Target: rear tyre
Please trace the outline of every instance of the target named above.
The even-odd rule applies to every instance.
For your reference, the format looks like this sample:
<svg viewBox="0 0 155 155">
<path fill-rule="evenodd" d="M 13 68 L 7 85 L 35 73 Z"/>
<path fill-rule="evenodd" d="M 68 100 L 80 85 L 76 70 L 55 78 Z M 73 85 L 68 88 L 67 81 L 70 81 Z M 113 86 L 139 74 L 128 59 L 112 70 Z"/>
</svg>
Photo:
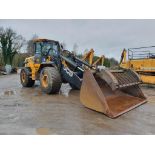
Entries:
<svg viewBox="0 0 155 155">
<path fill-rule="evenodd" d="M 47 67 L 43 68 L 40 74 L 40 83 L 42 91 L 48 94 L 55 94 L 59 92 L 60 88 L 62 83 L 60 74 L 58 70 L 56 68 L 52 67 Z"/>
<path fill-rule="evenodd" d="M 28 68 L 23 68 L 20 73 L 20 77 L 21 83 L 23 87 L 32 87 L 34 85 L 35 81 L 36 80 L 32 80 L 32 78 L 30 76 L 30 69 Z"/>
</svg>

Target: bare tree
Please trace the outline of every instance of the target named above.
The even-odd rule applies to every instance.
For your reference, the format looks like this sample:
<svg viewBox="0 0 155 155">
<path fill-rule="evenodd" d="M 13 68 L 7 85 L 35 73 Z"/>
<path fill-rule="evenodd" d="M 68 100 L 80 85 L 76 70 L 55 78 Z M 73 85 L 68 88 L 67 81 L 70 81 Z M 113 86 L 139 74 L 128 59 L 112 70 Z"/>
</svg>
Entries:
<svg viewBox="0 0 155 155">
<path fill-rule="evenodd" d="M 1 48 L 0 50 L 0 66 L 4 65 L 3 64 L 3 58 Z"/>
<path fill-rule="evenodd" d="M 78 49 L 78 45 L 75 43 L 73 46 L 73 50 L 72 51 L 74 55 L 77 55 Z"/>
<path fill-rule="evenodd" d="M 27 53 L 31 55 L 35 54 L 34 53 L 33 42 L 34 39 L 38 39 L 40 37 L 36 34 L 34 34 L 31 39 L 27 42 Z"/>
<path fill-rule="evenodd" d="M 0 28 L 0 48 L 2 52 L 3 60 L 4 64 L 12 65 L 12 62 L 14 57 L 17 52 L 18 54 L 20 50 L 23 45 L 25 40 L 24 39 L 21 35 L 18 35 L 15 31 L 10 28 L 3 29 L 5 28 L 1 27 Z"/>
</svg>

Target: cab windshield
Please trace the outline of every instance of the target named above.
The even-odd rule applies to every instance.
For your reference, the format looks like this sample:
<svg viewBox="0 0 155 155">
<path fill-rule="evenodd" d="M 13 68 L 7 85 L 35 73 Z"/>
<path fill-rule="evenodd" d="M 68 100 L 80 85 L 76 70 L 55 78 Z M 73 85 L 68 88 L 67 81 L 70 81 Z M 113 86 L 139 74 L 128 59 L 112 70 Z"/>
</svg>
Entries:
<svg viewBox="0 0 155 155">
<path fill-rule="evenodd" d="M 51 55 L 56 55 L 59 50 L 59 48 L 58 43 L 54 42 L 37 42 L 36 45 L 36 52 L 35 50 L 36 54 Z"/>
</svg>

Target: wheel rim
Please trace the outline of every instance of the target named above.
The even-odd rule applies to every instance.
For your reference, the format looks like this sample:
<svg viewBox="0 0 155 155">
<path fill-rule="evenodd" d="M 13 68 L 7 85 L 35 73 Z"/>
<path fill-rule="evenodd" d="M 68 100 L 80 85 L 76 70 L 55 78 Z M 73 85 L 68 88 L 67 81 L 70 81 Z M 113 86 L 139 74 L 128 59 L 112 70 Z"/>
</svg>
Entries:
<svg viewBox="0 0 155 155">
<path fill-rule="evenodd" d="M 41 83 L 42 81 L 42 85 L 44 88 L 48 87 L 48 78 L 47 74 L 43 74 L 42 76 Z"/>
<path fill-rule="evenodd" d="M 23 83 L 26 81 L 26 74 L 23 70 L 21 74 L 21 79 Z"/>
</svg>

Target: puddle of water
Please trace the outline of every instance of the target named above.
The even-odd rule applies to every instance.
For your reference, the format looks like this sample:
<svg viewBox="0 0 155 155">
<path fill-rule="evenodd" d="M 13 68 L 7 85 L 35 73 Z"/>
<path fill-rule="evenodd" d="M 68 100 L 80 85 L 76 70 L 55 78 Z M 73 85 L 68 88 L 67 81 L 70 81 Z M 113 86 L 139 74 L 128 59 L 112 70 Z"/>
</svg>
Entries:
<svg viewBox="0 0 155 155">
<path fill-rule="evenodd" d="M 23 104 L 15 103 L 13 104 L 3 104 L 4 107 L 26 107 L 27 105 L 28 104 Z"/>
<path fill-rule="evenodd" d="M 50 134 L 54 135 L 57 135 L 56 129 L 51 128 L 47 128 L 43 127 L 41 128 L 37 128 L 36 130 L 36 134 L 41 135 L 52 135 Z"/>
<path fill-rule="evenodd" d="M 47 94 L 41 91 L 35 90 L 33 94 L 33 96 L 43 96 Z"/>
<path fill-rule="evenodd" d="M 37 134 L 42 135 L 48 135 L 49 133 L 49 129 L 47 128 L 40 128 L 36 129 Z"/>
<path fill-rule="evenodd" d="M 3 95 L 9 96 L 17 94 L 16 93 L 16 91 L 14 90 L 7 90 L 3 92 Z"/>
<path fill-rule="evenodd" d="M 5 90 L 4 95 L 14 95 L 14 91 L 10 90 L 6 91 Z"/>
<path fill-rule="evenodd" d="M 34 88 L 29 89 L 31 88 L 26 88 L 22 87 L 21 92 L 24 93 L 26 92 L 28 94 L 32 94 L 34 96 L 46 96 L 46 93 L 42 92 L 40 86 L 41 85 L 34 84 L 36 85 L 32 87 Z M 64 96 L 67 97 L 69 96 L 70 92 L 72 89 L 68 83 L 66 84 L 67 83 L 63 83 L 61 86 L 59 93 L 59 94 Z"/>
</svg>

